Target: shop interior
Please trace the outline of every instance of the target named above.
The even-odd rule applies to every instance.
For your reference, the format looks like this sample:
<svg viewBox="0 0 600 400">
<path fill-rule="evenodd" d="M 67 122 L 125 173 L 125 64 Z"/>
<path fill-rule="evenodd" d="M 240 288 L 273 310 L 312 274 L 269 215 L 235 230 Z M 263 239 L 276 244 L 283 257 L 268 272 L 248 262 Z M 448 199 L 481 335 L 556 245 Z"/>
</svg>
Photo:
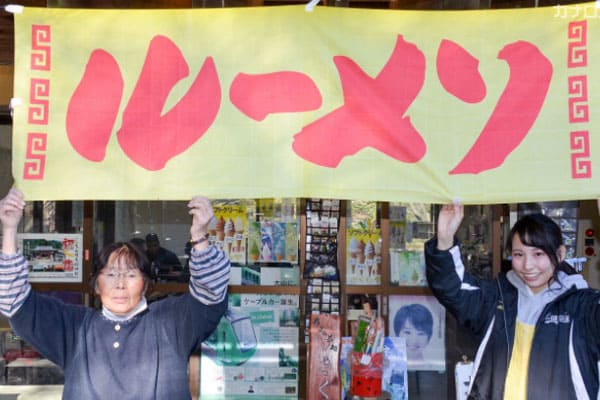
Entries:
<svg viewBox="0 0 600 400">
<path fill-rule="evenodd" d="M 432 297 L 424 276 L 423 245 L 434 233 L 439 205 L 312 198 L 274 199 L 213 199 L 217 218 L 225 223 L 215 229 L 211 239 L 227 247 L 233 265 L 229 291 L 232 311 L 219 334 L 232 335 L 237 341 L 235 347 L 221 353 L 216 342 L 207 341 L 200 352 L 189 360 L 189 384 L 193 398 L 233 398 L 241 389 L 215 388 L 213 366 L 225 369 L 226 383 L 249 392 L 281 389 L 281 399 L 305 399 L 310 384 L 310 317 L 320 313 L 339 315 L 342 336 L 353 337 L 365 302 L 385 321 L 385 336 L 395 336 L 394 315 L 407 302 L 427 303 Z M 91 273 L 94 254 L 107 243 L 139 239 L 145 246 L 147 234 L 155 234 L 161 246 L 176 254 L 180 264 L 157 271 L 147 298 L 151 301 L 187 291 L 186 265 L 188 258 L 189 220 L 184 201 L 37 201 L 28 203 L 20 232 L 32 258 L 33 288 L 72 303 L 98 307 L 98 300 L 86 281 Z M 592 287 L 600 288 L 599 241 L 600 221 L 595 200 L 535 203 L 468 205 L 459 235 L 466 269 L 478 276 L 492 278 L 506 267 L 505 237 L 513 223 L 524 214 L 537 211 L 552 217 L 564 231 L 568 257 Z M 476 343 L 469 332 L 457 325 L 453 317 L 444 312 L 434 315 L 436 330 L 427 362 L 408 368 L 405 385 L 409 399 L 456 399 L 460 390 L 454 375 L 458 365 L 475 357 Z M 59 399 L 63 373 L 12 332 L 7 320 L 0 317 L 0 399 Z M 0 193 L 5 194 L 12 184 L 11 159 L 11 122 L 9 110 L 13 76 L 12 20 L 9 14 L 1 14 L 0 25 Z M 25 6 L 103 8 L 164 8 L 262 6 L 302 3 L 276 0 L 162 0 L 147 1 L 65 0 L 37 0 L 20 2 Z M 324 0 L 321 5 L 366 8 L 412 9 L 475 9 L 555 6 L 552 1 Z M 73 240 L 81 264 L 65 268 L 62 256 L 43 247 L 43 240 Z M 244 368 L 244 363 L 262 353 L 264 367 Z M 275 308 L 278 319 L 276 325 L 256 316 Z M 261 239 L 266 229 L 274 242 L 265 247 Z M 240 229 L 225 229 L 226 221 L 234 228 L 237 217 L 243 222 Z M 279 346 L 273 346 L 272 336 L 280 338 Z"/>
</svg>

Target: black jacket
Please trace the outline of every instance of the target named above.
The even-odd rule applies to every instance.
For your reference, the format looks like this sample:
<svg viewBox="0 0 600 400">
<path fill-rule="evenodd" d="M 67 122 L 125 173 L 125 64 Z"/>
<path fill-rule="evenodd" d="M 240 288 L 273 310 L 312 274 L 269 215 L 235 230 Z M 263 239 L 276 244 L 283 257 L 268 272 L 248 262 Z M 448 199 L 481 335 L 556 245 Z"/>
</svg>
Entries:
<svg viewBox="0 0 600 400">
<path fill-rule="evenodd" d="M 437 239 L 433 238 L 425 244 L 426 273 L 429 285 L 437 299 L 463 325 L 469 328 L 481 340 L 475 360 L 469 399 L 503 400 L 504 386 L 514 339 L 518 302 L 518 291 L 503 273 L 493 280 L 480 280 L 464 270 L 457 245 L 448 251 L 437 250 Z M 599 387 L 598 364 L 600 357 L 600 291 L 571 287 L 545 306 L 537 321 L 531 349 L 528 374 L 527 400 L 540 400 L 597 399 Z"/>
</svg>

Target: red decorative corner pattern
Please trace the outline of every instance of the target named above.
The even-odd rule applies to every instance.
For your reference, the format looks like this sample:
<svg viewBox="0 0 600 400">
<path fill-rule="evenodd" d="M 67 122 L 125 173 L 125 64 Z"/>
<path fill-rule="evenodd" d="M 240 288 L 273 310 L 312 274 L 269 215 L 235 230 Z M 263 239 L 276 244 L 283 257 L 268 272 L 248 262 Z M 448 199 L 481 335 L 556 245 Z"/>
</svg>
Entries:
<svg viewBox="0 0 600 400">
<path fill-rule="evenodd" d="M 32 40 L 31 47 L 32 49 L 30 62 L 31 62 L 31 70 L 38 70 L 49 71 L 51 68 L 51 48 L 50 44 L 51 40 L 51 33 L 50 26 L 46 25 L 32 25 Z"/>
<path fill-rule="evenodd" d="M 27 180 L 40 180 L 44 178 L 46 154 L 47 142 L 47 133 L 36 133 L 30 132 L 27 137 L 26 160 L 24 163 L 23 178 Z"/>
<path fill-rule="evenodd" d="M 28 124 L 35 125 L 34 132 L 28 132 L 26 140 L 25 159 L 23 163 L 23 180 L 43 180 L 45 173 L 47 142 L 47 128 L 49 120 L 50 92 L 50 83 L 49 74 L 51 67 L 51 30 L 49 25 L 41 25 L 31 24 L 31 41 L 30 68 L 31 76 L 29 89 Z"/>
<path fill-rule="evenodd" d="M 588 131 L 573 131 L 570 135 L 571 161 L 572 178 L 575 179 L 588 178 L 592 177 L 590 154 L 589 133 Z"/>
<path fill-rule="evenodd" d="M 583 75 L 576 76 L 568 76 L 569 110 L 569 122 L 574 123 L 589 122 L 588 90 L 587 80 L 587 76 Z"/>
<path fill-rule="evenodd" d="M 571 173 L 572 179 L 592 179 L 592 167 L 589 141 L 590 137 L 585 125 L 589 123 L 588 77 L 587 68 L 587 20 L 569 22 L 567 35 L 568 43 L 568 68 L 570 73 L 567 79 L 569 123 L 572 129 L 569 136 L 571 163 Z"/>
<path fill-rule="evenodd" d="M 575 21 L 568 24 L 568 68 L 582 67 L 587 66 L 587 20 L 583 20 L 579 21 Z"/>
<path fill-rule="evenodd" d="M 30 82 L 30 106 L 28 112 L 28 122 L 31 124 L 44 125 L 48 125 L 48 111 L 49 105 L 50 81 L 47 79 L 32 78 Z"/>
</svg>

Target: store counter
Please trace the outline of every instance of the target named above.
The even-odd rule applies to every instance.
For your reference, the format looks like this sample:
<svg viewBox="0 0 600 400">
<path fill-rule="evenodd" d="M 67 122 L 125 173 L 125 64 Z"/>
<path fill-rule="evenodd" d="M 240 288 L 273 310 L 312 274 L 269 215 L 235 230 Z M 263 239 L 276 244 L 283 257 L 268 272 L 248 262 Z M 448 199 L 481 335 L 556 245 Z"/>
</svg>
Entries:
<svg viewBox="0 0 600 400">
<path fill-rule="evenodd" d="M 64 383 L 64 375 L 61 369 L 47 359 L 18 358 L 6 364 L 6 384 L 13 385 L 59 385 Z"/>
<path fill-rule="evenodd" d="M 0 400 L 61 400 L 63 385 L 0 385 Z"/>
</svg>

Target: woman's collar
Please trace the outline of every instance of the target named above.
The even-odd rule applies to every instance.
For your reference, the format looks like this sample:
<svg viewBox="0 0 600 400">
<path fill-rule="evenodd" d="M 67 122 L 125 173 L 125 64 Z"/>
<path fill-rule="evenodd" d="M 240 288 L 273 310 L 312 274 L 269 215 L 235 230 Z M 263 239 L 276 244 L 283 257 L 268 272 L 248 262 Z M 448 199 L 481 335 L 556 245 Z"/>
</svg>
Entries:
<svg viewBox="0 0 600 400">
<path fill-rule="evenodd" d="M 146 297 L 142 297 L 140 301 L 132 311 L 124 315 L 117 315 L 108 310 L 103 304 L 102 309 L 102 315 L 106 318 L 111 321 L 118 322 L 123 322 L 131 320 L 134 317 L 148 308 Z"/>
</svg>

